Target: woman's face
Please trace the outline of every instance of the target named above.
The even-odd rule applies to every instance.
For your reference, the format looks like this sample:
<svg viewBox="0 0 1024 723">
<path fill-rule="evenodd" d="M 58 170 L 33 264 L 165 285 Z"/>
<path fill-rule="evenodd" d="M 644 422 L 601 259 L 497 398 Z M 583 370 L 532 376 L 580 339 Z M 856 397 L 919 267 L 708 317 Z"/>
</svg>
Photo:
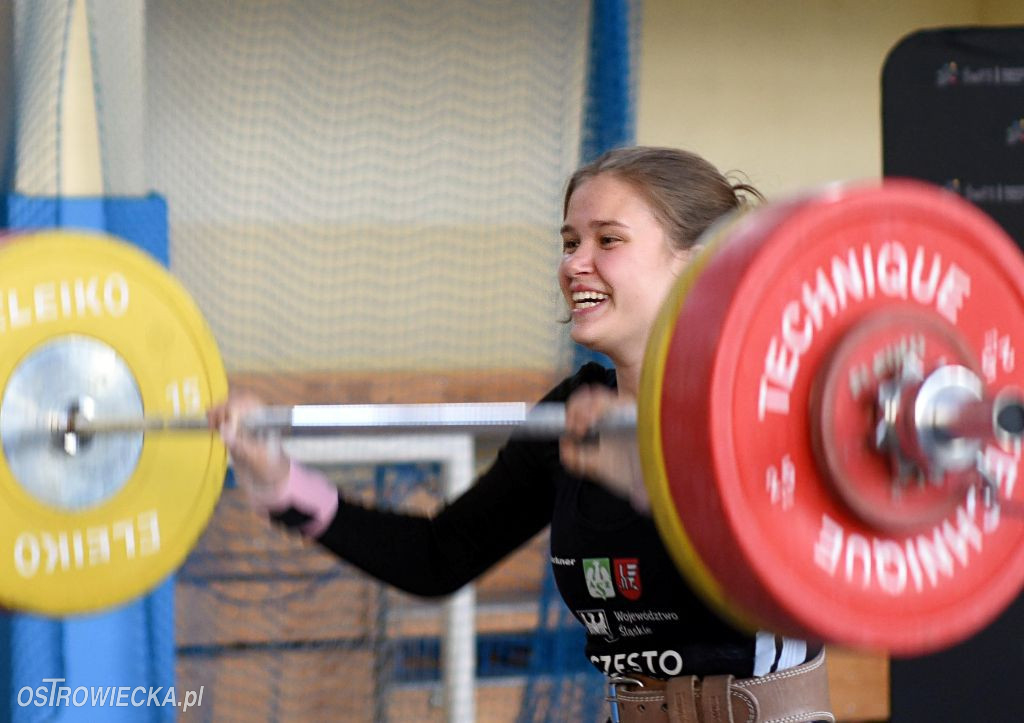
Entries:
<svg viewBox="0 0 1024 723">
<path fill-rule="evenodd" d="M 559 267 L 560 286 L 571 312 L 571 336 L 574 341 L 608 355 L 617 364 L 637 362 L 642 358 L 648 334 L 662 303 L 676 278 L 686 264 L 690 253 L 671 249 L 664 230 L 645 200 L 631 185 L 610 174 L 602 174 L 585 181 L 575 189 L 569 201 L 562 231 L 563 257 Z"/>
</svg>

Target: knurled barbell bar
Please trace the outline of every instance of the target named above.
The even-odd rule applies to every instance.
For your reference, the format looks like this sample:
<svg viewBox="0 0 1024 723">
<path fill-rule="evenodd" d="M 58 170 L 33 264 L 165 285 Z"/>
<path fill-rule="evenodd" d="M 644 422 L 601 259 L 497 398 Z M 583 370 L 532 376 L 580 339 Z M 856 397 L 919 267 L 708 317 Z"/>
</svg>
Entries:
<svg viewBox="0 0 1024 723">
<path fill-rule="evenodd" d="M 513 432 L 530 438 L 555 438 L 565 432 L 565 406 L 559 402 L 541 403 L 508 402 L 503 403 L 376 404 L 267 406 L 249 412 L 239 421 L 241 431 L 255 435 L 300 436 L 423 433 L 470 433 L 476 436 L 503 436 Z M 57 437 L 70 433 L 85 436 L 99 434 L 162 431 L 195 431 L 210 430 L 206 416 L 94 418 L 77 408 L 70 407 L 52 414 L 45 432 Z M 630 406 L 614 407 L 593 432 L 633 432 L 636 428 L 636 408 Z"/>
<path fill-rule="evenodd" d="M 755 210 L 716 226 L 671 292 L 650 335 L 636 410 L 626 409 L 599 431 L 635 431 L 658 531 L 682 571 L 723 614 L 740 623 L 813 638 L 910 654 L 942 648 L 977 630 L 1007 605 L 1024 583 L 1024 522 L 1000 511 L 1018 507 L 1023 371 L 1013 357 L 1024 329 L 1024 260 L 1005 234 L 981 212 L 948 192 L 911 182 L 835 188 Z M 227 455 L 214 434 L 164 434 L 208 428 L 203 411 L 227 395 L 226 378 L 211 334 L 191 299 L 170 275 L 140 252 L 113 240 L 73 233 L 42 233 L 0 248 L 0 332 L 10 353 L 0 356 L 0 436 L 5 454 L 0 470 L 0 603 L 47 614 L 78 612 L 121 602 L 152 587 L 182 561 L 207 522 L 220 491 Z M 556 436 L 564 430 L 564 407 L 518 404 L 334 405 L 263 408 L 242 422 L 252 433 L 289 435 L 400 433 L 438 431 Z"/>
</svg>

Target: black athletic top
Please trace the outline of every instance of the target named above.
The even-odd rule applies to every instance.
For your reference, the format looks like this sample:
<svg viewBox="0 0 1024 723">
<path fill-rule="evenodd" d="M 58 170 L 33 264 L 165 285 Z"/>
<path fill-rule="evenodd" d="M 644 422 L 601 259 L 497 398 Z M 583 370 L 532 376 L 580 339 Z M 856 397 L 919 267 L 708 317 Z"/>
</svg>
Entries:
<svg viewBox="0 0 1024 723">
<path fill-rule="evenodd" d="M 587 630 L 586 655 L 601 672 L 638 673 L 663 678 L 678 674 L 751 676 L 754 672 L 755 636 L 737 631 L 714 614 L 684 581 L 663 545 L 652 518 L 635 512 L 628 502 L 593 483 L 567 473 L 560 463 L 557 441 L 511 439 L 475 485 L 431 518 L 370 509 L 341 499 L 336 516 L 317 541 L 336 554 L 375 577 L 408 592 L 424 596 L 448 595 L 468 583 L 551 524 L 551 564 L 563 600 Z M 614 371 L 589 363 L 550 392 L 543 401 L 565 401 L 580 384 L 600 384 L 615 388 Z M 762 649 L 759 675 L 774 669 L 783 655 L 783 641 L 769 636 L 767 669 Z M 802 663 L 818 651 L 800 649 L 799 658 L 782 667 Z"/>
</svg>

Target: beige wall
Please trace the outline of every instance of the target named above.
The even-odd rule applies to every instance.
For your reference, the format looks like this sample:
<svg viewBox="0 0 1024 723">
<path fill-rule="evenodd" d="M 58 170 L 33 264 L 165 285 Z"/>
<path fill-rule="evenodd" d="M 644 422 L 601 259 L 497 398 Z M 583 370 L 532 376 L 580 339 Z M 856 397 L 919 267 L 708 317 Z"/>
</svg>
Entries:
<svg viewBox="0 0 1024 723">
<path fill-rule="evenodd" d="M 1019 0 L 914 0 L 902 3 L 889 0 L 776 0 L 767 3 L 750 0 L 644 0 L 638 96 L 637 138 L 639 143 L 679 146 L 699 152 L 724 170 L 740 169 L 771 196 L 835 179 L 876 177 L 881 170 L 880 73 L 886 54 L 902 37 L 922 28 L 986 24 L 1024 24 L 1024 3 Z"/>
</svg>

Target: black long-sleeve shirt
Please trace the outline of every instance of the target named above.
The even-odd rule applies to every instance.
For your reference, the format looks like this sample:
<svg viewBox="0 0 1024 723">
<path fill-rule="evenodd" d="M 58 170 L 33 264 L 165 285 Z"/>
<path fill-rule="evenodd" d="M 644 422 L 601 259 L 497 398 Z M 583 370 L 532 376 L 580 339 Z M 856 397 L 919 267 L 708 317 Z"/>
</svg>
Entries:
<svg viewBox="0 0 1024 723">
<path fill-rule="evenodd" d="M 652 519 L 636 512 L 627 501 L 586 480 L 567 473 L 560 463 L 557 441 L 511 439 L 475 485 L 431 518 L 370 509 L 340 499 L 336 517 L 317 540 L 330 550 L 375 577 L 408 592 L 426 596 L 449 594 L 474 579 L 551 524 L 551 562 L 556 582 L 566 604 L 587 630 L 586 656 L 603 672 L 640 673 L 662 678 L 680 674 L 732 674 L 742 678 L 755 674 L 755 636 L 732 628 L 708 608 L 686 583 L 663 545 Z M 589 363 L 546 395 L 543 401 L 565 401 L 577 387 L 588 383 L 615 387 L 614 371 Z M 781 654 L 782 640 L 763 634 L 758 655 L 762 674 L 777 665 L 779 654 L 764 667 L 765 641 Z M 802 654 L 791 665 L 811 656 Z"/>
</svg>

